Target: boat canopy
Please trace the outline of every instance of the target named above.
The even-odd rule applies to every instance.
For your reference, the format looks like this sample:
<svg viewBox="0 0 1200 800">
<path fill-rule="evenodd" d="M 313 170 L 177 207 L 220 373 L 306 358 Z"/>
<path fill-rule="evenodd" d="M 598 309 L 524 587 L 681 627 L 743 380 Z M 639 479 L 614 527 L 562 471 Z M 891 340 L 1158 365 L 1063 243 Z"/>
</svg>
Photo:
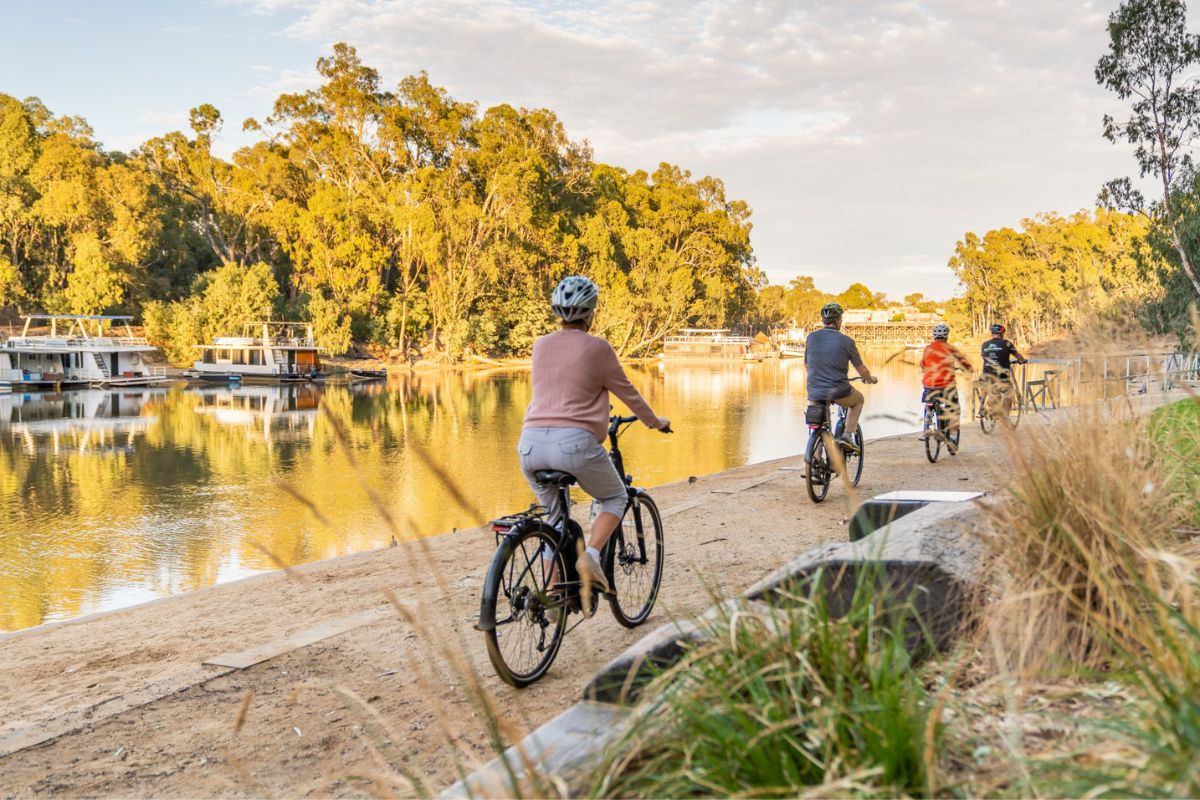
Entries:
<svg viewBox="0 0 1200 800">
<path fill-rule="evenodd" d="M 50 337 L 59 336 L 58 328 L 60 323 L 68 323 L 68 329 L 65 335 L 69 337 L 77 331 L 85 339 L 93 337 L 103 338 L 104 323 L 108 322 L 112 328 L 119 324 L 125 328 L 127 337 L 134 338 L 131 327 L 133 317 L 128 315 L 83 315 L 61 314 L 25 314 L 22 337 L 28 337 L 30 329 L 35 321 L 50 322 Z M 95 322 L 94 326 L 87 325 L 90 322 Z"/>
</svg>

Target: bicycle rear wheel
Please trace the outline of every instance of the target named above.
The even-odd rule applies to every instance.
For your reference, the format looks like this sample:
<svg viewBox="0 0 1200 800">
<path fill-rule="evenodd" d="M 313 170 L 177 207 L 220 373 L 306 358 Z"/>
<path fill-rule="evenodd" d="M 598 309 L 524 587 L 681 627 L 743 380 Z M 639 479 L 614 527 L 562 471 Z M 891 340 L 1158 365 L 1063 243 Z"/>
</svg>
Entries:
<svg viewBox="0 0 1200 800">
<path fill-rule="evenodd" d="M 811 443 L 808 449 L 811 455 L 806 471 L 806 489 L 811 500 L 816 503 L 822 502 L 827 496 L 831 479 L 831 471 L 828 450 L 827 452 L 824 432 L 818 430 L 810 434 Z"/>
<path fill-rule="evenodd" d="M 548 526 L 538 523 L 507 537 L 497 549 L 485 581 L 480 620 L 491 620 L 495 624 L 485 632 L 489 658 L 498 675 L 507 683 L 518 688 L 531 684 L 546 673 L 557 655 L 564 634 L 566 609 L 551 600 L 548 589 L 551 571 L 542 556 L 543 545 L 553 549 L 557 541 L 557 532 Z M 561 551 L 555 559 L 559 581 L 566 580 L 566 565 Z"/>
<path fill-rule="evenodd" d="M 992 403 L 990 394 L 985 394 L 981 401 L 978 415 L 982 432 L 989 435 L 994 432 L 996 424 L 996 419 L 993 415 L 992 410 Z"/>
<path fill-rule="evenodd" d="M 637 627 L 647 620 L 654 606 L 661 583 L 665 550 L 661 517 L 655 504 L 649 496 L 643 494 L 638 497 L 606 546 L 604 557 L 604 567 L 612 592 L 607 596 L 613 615 L 622 626 L 629 628 Z M 626 530 L 626 523 L 631 521 L 633 530 Z"/>
<path fill-rule="evenodd" d="M 936 463 L 941 449 L 941 427 L 938 412 L 935 406 L 929 406 L 926 410 L 924 425 L 924 444 L 927 458 L 930 463 Z"/>
</svg>

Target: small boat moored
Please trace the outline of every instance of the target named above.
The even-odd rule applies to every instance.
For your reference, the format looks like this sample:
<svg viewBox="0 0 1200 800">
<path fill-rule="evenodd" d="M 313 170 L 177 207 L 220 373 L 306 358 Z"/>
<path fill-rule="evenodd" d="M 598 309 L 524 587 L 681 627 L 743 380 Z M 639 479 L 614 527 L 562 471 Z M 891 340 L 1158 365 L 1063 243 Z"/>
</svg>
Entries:
<svg viewBox="0 0 1200 800">
<path fill-rule="evenodd" d="M 353 368 L 348 370 L 350 376 L 352 380 L 381 380 L 387 378 L 387 370 L 356 369 Z"/>
</svg>

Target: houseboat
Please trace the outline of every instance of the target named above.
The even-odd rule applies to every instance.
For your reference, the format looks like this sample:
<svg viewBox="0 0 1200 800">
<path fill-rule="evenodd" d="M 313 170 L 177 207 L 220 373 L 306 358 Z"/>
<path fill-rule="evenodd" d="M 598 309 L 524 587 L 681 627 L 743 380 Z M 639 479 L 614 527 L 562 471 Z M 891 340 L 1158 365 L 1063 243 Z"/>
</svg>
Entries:
<svg viewBox="0 0 1200 800">
<path fill-rule="evenodd" d="M 735 358 L 742 359 L 751 353 L 752 337 L 731 335 L 729 329 L 701 329 L 687 328 L 681 330 L 678 335 L 665 337 L 662 358 Z"/>
<path fill-rule="evenodd" d="M 64 388 L 88 386 L 123 386 L 150 385 L 168 380 L 164 367 L 149 365 L 148 358 L 157 351 L 142 337 L 134 336 L 130 325 L 132 318 L 126 316 L 64 315 L 30 315 L 25 318 L 21 334 L 11 336 L 0 345 L 0 382 L 8 383 L 14 389 Z"/>
<path fill-rule="evenodd" d="M 197 345 L 200 357 L 186 375 L 193 379 L 208 382 L 270 383 L 306 382 L 325 379 L 311 323 L 264 321 L 246 324 L 241 336 L 215 338 L 212 344 Z"/>
</svg>

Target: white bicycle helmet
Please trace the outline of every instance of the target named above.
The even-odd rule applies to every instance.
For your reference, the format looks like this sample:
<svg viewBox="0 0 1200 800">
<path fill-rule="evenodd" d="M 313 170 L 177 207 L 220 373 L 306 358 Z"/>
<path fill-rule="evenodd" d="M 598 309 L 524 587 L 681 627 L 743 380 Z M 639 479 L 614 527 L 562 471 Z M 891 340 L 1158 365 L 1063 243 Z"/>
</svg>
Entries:
<svg viewBox="0 0 1200 800">
<path fill-rule="evenodd" d="M 586 277 L 577 275 L 564 278 L 553 291 L 551 301 L 553 313 L 568 323 L 577 322 L 585 319 L 595 310 L 598 300 L 599 290 L 595 283 Z"/>
<path fill-rule="evenodd" d="M 932 331 L 932 335 L 933 339 L 940 339 L 944 340 L 948 339 L 951 330 L 947 324 L 942 323 L 935 326 Z"/>
</svg>

